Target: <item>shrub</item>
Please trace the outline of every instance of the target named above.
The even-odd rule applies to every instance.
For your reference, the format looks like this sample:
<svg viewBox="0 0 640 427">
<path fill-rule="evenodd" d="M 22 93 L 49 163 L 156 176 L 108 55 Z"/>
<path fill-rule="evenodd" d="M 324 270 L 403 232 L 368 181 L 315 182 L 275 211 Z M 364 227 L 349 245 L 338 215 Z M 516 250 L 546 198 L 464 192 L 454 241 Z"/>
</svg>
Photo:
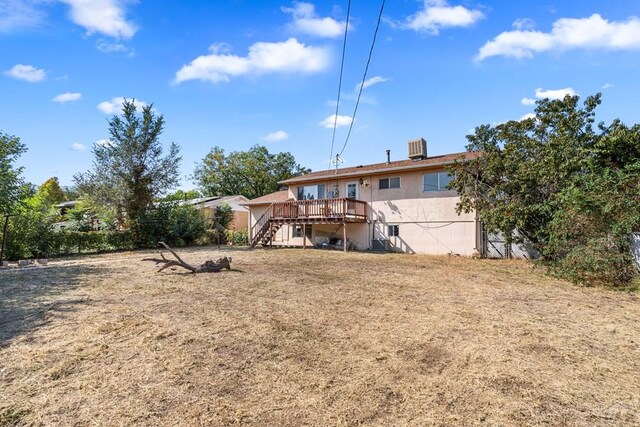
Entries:
<svg viewBox="0 0 640 427">
<path fill-rule="evenodd" d="M 204 216 L 201 211 L 194 207 L 190 206 L 174 206 L 170 213 L 169 220 L 170 227 L 169 234 L 169 241 L 176 246 L 189 246 L 194 244 L 199 238 L 205 234 L 206 228 L 206 221 Z"/>
<path fill-rule="evenodd" d="M 135 239 L 135 246 L 141 248 L 156 248 L 159 241 L 163 241 L 172 246 L 187 246 L 192 245 L 204 235 L 206 230 L 206 221 L 202 212 L 193 206 L 181 206 L 176 203 L 170 203 L 164 202 L 151 209 L 146 210 L 133 225 L 131 232 Z"/>
<path fill-rule="evenodd" d="M 606 171 L 598 175 L 587 175 L 580 177 L 574 186 L 563 189 L 558 199 L 560 208 L 549 225 L 549 241 L 545 250 L 553 273 L 574 282 L 589 285 L 627 286 L 637 274 L 631 251 L 632 245 L 632 235 L 640 229 L 640 212 L 637 207 L 637 196 L 640 192 L 640 163 L 621 170 Z"/>
<path fill-rule="evenodd" d="M 46 212 L 27 206 L 25 206 L 16 212 L 14 216 L 10 217 L 8 234 L 5 246 L 5 255 L 7 259 L 14 260 L 24 258 L 31 258 L 47 256 L 51 251 L 51 247 L 56 245 L 56 238 L 53 226 L 55 218 Z"/>
<path fill-rule="evenodd" d="M 561 258 L 551 263 L 551 272 L 557 276 L 579 284 L 604 286 L 615 285 L 624 285 L 630 283 L 637 273 L 632 258 L 629 242 L 630 238 L 616 238 L 611 236 L 596 238 L 591 238 L 583 244 L 574 246 Z"/>
<path fill-rule="evenodd" d="M 226 236 L 226 240 L 227 244 L 234 245 L 248 245 L 248 230 L 226 230 L 225 234 Z"/>
</svg>

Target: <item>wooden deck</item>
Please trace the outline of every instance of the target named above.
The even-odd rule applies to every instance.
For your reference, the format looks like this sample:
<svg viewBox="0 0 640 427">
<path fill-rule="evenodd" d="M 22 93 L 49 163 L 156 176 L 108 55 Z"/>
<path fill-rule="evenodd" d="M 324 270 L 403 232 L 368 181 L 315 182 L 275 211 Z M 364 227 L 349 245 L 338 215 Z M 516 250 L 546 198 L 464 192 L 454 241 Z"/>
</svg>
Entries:
<svg viewBox="0 0 640 427">
<path fill-rule="evenodd" d="M 270 206 L 270 217 L 272 222 L 286 223 L 364 223 L 367 219 L 367 202 L 344 198 L 332 198 L 330 199 L 302 200 L 287 201 L 274 203 Z"/>
<path fill-rule="evenodd" d="M 279 228 L 286 224 L 299 224 L 305 226 L 305 224 L 332 224 L 363 223 L 367 222 L 367 202 L 344 198 L 333 198 L 329 199 L 305 200 L 293 200 L 273 203 L 250 229 L 250 241 L 251 247 L 255 247 L 259 243 L 263 245 L 272 244 L 272 240 Z M 343 229 L 343 241 L 347 242 L 346 225 Z M 306 242 L 303 238 L 303 247 Z"/>
</svg>

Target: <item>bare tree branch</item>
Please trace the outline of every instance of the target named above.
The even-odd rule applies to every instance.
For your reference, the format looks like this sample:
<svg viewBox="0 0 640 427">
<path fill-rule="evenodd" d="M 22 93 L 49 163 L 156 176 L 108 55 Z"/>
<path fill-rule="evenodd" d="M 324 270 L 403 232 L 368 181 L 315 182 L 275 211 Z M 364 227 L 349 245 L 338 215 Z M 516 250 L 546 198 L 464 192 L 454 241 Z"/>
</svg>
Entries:
<svg viewBox="0 0 640 427">
<path fill-rule="evenodd" d="M 178 254 L 164 242 L 162 241 L 158 243 L 171 253 L 177 260 L 170 260 L 166 258 L 162 252 L 160 252 L 161 258 L 145 258 L 141 260 L 154 262 L 158 265 L 162 265 L 158 271 L 159 272 L 171 267 L 181 267 L 193 273 L 220 272 L 224 268 L 230 271 L 231 267 L 230 264 L 233 260 L 229 257 L 222 257 L 215 261 L 209 260 L 206 261 L 198 267 L 191 265 L 182 260 Z"/>
</svg>

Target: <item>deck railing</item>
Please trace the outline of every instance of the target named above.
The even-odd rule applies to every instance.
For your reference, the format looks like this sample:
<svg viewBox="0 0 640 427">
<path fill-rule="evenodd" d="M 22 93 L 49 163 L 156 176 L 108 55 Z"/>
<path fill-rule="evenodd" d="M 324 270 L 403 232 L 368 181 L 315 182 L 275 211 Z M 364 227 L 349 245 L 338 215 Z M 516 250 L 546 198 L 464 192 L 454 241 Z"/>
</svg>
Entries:
<svg viewBox="0 0 640 427">
<path fill-rule="evenodd" d="M 367 215 L 367 203 L 363 201 L 345 198 L 332 198 L 328 199 L 296 200 L 273 203 L 270 208 L 271 212 L 270 217 L 275 220 L 280 219 L 285 220 L 289 219 L 330 220 L 341 220 L 358 222 L 362 222 L 366 221 Z"/>
</svg>

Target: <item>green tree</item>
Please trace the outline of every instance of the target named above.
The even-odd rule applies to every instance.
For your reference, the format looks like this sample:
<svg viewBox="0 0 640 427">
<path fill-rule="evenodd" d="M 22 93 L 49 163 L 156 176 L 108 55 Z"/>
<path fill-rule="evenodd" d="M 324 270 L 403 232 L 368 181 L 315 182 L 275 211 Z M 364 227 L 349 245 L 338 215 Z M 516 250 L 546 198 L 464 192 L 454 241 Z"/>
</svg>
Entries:
<svg viewBox="0 0 640 427">
<path fill-rule="evenodd" d="M 451 185 L 461 196 L 457 210 L 468 212 L 474 209 L 489 231 L 501 231 L 507 239 L 526 240 L 534 246 L 559 274 L 577 281 L 618 283 L 630 280 L 630 234 L 639 231 L 640 210 L 637 203 L 637 184 L 640 156 L 640 128 L 637 124 L 629 128 L 616 119 L 609 127 L 602 123 L 594 127 L 596 107 L 601 103 L 601 95 L 586 98 L 581 108 L 578 96 L 567 96 L 561 100 L 545 99 L 537 102 L 535 118 L 504 123 L 496 126 L 485 125 L 477 127 L 474 134 L 469 136 L 467 149 L 481 154 L 470 160 L 456 162 L 451 169 L 456 176 Z M 617 274 L 624 263 L 624 274 Z M 610 262 L 603 264 L 598 261 L 607 258 Z"/>
<path fill-rule="evenodd" d="M 0 132 L 0 215 L 10 213 L 16 202 L 21 199 L 21 186 L 23 182 L 21 176 L 23 168 L 14 166 L 16 161 L 26 150 L 26 147 L 20 142 L 19 138 Z"/>
<path fill-rule="evenodd" d="M 76 186 L 64 186 L 63 185 L 62 190 L 65 196 L 65 200 L 73 201 L 78 199 L 80 198 L 80 194 L 75 187 Z"/>
<path fill-rule="evenodd" d="M 578 96 L 568 96 L 561 100 L 540 100 L 536 108 L 536 117 L 520 121 L 511 121 L 495 126 L 485 125 L 477 127 L 474 134 L 467 136 L 469 143 L 466 150 L 480 152 L 481 156 L 466 162 L 457 162 L 453 168 L 456 175 L 452 185 L 462 197 L 457 209 L 468 212 L 474 209 L 490 231 L 501 231 L 510 237 L 516 229 L 543 254 L 548 240 L 548 225 L 558 208 L 557 197 L 561 190 L 571 185 L 577 173 L 593 170 L 593 149 L 598 138 L 593 128 L 595 109 L 600 102 L 600 95 L 587 98 L 583 108 L 578 107 Z"/>
<path fill-rule="evenodd" d="M 48 255 L 55 240 L 54 224 L 58 218 L 57 212 L 50 205 L 46 205 L 31 185 L 25 184 L 20 187 L 21 198 L 19 202 L 14 205 L 9 222 L 9 229 L 6 246 L 7 252 L 7 258 L 12 259 L 39 257 Z"/>
<path fill-rule="evenodd" d="M 57 177 L 52 177 L 43 183 L 37 190 L 36 195 L 40 200 L 43 205 L 50 207 L 56 204 L 60 203 L 66 199 L 65 194 L 60 186 L 59 182 Z"/>
<path fill-rule="evenodd" d="M 194 177 L 202 193 L 221 196 L 242 195 L 251 199 L 279 190 L 278 182 L 283 180 L 310 172 L 310 170 L 297 164 L 293 155 L 287 152 L 271 154 L 265 146 L 256 145 L 247 151 L 235 151 L 228 154 L 220 147 L 214 147 L 196 168 L 194 173 Z"/>
<path fill-rule="evenodd" d="M 178 201 L 189 200 L 199 198 L 204 196 L 198 191 L 194 189 L 185 191 L 180 189 L 167 195 L 162 198 L 163 201 Z"/>
<path fill-rule="evenodd" d="M 152 105 L 144 106 L 140 116 L 133 101 L 124 101 L 121 116 L 114 116 L 108 121 L 110 138 L 107 143 L 93 145 L 94 165 L 91 170 L 74 176 L 74 182 L 82 197 L 88 199 L 93 205 L 114 210 L 119 221 L 132 229 L 156 199 L 178 184 L 180 163 L 179 148 L 175 143 L 171 143 L 167 155 L 163 157 L 163 148 L 159 140 L 164 128 L 164 118 L 155 114 Z"/>
<path fill-rule="evenodd" d="M 631 235 L 640 230 L 640 162 L 619 169 L 603 169 L 602 173 L 579 176 L 574 184 L 561 192 L 559 199 L 560 207 L 550 224 L 550 236 L 547 253 L 553 255 L 554 261 L 551 267 L 556 274 L 576 282 L 592 284 L 623 284 L 629 282 L 637 273 L 631 251 Z"/>
<path fill-rule="evenodd" d="M 223 203 L 215 207 L 215 211 L 214 216 L 216 226 L 217 226 L 225 230 L 229 228 L 230 225 L 234 219 L 235 214 L 230 205 L 226 203 Z"/>
</svg>

